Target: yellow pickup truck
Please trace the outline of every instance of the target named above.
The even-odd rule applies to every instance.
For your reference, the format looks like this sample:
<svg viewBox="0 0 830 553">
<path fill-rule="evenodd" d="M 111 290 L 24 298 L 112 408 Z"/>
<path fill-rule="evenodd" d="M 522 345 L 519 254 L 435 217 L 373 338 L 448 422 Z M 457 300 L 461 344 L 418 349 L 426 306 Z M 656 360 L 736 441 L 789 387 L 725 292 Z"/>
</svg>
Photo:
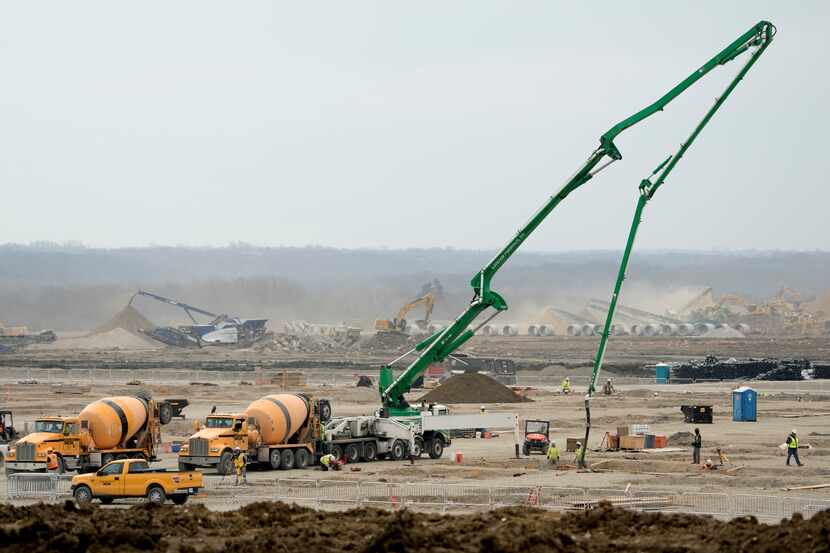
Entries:
<svg viewBox="0 0 830 553">
<path fill-rule="evenodd" d="M 168 497 L 177 505 L 183 505 L 190 495 L 196 494 L 203 485 L 203 478 L 200 472 L 181 472 L 152 469 L 147 461 L 138 459 L 126 459 L 111 462 L 96 472 L 77 475 L 71 481 L 71 491 L 78 505 L 87 505 L 97 498 L 104 504 L 110 504 L 116 499 L 123 498 L 146 497 L 150 503 L 163 504 Z"/>
</svg>

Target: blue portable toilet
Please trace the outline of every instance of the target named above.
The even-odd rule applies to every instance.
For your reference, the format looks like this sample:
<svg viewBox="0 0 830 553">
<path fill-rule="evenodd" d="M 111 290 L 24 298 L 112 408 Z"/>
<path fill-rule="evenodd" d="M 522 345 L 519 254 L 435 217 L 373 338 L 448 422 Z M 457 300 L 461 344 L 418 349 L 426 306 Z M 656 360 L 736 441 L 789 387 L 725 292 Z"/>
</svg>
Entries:
<svg viewBox="0 0 830 553">
<path fill-rule="evenodd" d="M 657 363 L 655 370 L 655 382 L 658 384 L 668 384 L 670 376 L 670 365 L 663 363 Z"/>
<path fill-rule="evenodd" d="M 733 421 L 744 422 L 755 422 L 757 419 L 757 392 L 751 388 L 744 386 L 733 390 L 732 395 Z"/>
</svg>

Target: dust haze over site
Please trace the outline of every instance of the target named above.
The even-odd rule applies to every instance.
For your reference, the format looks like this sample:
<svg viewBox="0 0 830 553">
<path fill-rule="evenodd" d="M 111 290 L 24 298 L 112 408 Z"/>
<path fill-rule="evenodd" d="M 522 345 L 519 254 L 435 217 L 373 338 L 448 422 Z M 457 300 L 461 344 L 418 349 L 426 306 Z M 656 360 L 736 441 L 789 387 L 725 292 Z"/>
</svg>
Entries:
<svg viewBox="0 0 830 553">
<path fill-rule="evenodd" d="M 6 78 L 0 94 L 0 175 L 8 195 L 0 213 L 0 241 L 13 244 L 80 242 L 88 247 L 6 246 L 0 253 L 0 318 L 56 327 L 96 323 L 140 286 L 150 286 L 220 310 L 225 303 L 261 308 L 266 295 L 268 316 L 369 320 L 414 293 L 425 279 L 440 277 L 447 283 L 446 317 L 464 305 L 468 279 L 588 156 L 605 130 L 659 96 L 760 19 L 770 20 L 780 29 L 776 44 L 742 83 L 649 206 L 638 241 L 628 295 L 654 301 L 649 285 L 668 295 L 706 285 L 762 297 L 785 285 L 819 294 L 828 264 L 823 250 L 830 249 L 830 225 L 826 216 L 828 161 L 820 149 L 828 118 L 829 75 L 822 69 L 828 48 L 822 23 L 830 10 L 823 2 L 662 5 L 644 3 L 587 7 L 532 2 L 518 7 L 486 2 L 395 7 L 381 2 L 327 6 L 324 12 L 293 4 L 248 3 L 242 7 L 210 2 L 144 3 L 141 8 L 88 2 L 49 5 L 50 18 L 26 3 L 0 7 L 0 65 Z M 636 199 L 636 184 L 681 143 L 737 69 L 732 63 L 708 77 L 662 113 L 623 134 L 617 142 L 625 158 L 563 202 L 500 275 L 516 310 L 571 294 L 607 297 Z M 746 259 L 763 274 L 743 274 Z M 55 322 L 67 310 L 75 319 Z"/>
</svg>

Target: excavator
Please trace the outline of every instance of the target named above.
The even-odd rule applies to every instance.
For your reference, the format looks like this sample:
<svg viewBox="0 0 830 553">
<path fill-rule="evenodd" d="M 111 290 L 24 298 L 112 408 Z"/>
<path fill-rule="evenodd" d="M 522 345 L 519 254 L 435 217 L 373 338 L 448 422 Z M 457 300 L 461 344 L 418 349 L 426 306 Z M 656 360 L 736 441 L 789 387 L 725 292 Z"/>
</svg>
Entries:
<svg viewBox="0 0 830 553">
<path fill-rule="evenodd" d="M 775 34 L 775 26 L 766 21 L 760 21 L 652 104 L 616 124 L 600 137 L 599 145 L 556 193 L 552 195 L 504 247 L 470 281 L 473 295 L 468 307 L 449 325 L 433 334 L 380 369 L 379 390 L 381 398 L 380 415 L 393 418 L 419 417 L 420 410 L 407 402 L 405 395 L 432 363 L 443 361 L 474 336 L 475 332 L 508 308 L 506 300 L 492 288 L 492 280 L 498 271 L 548 216 L 566 197 L 612 164 L 622 159 L 622 155 L 614 141 L 623 131 L 664 110 L 667 105 L 715 68 L 727 64 L 745 52 L 751 52 L 749 59 L 679 149 L 660 164 L 639 186 L 639 197 L 597 353 L 587 394 L 585 398 L 586 422 L 585 440 L 579 462 L 584 467 L 590 428 L 590 400 L 596 388 L 619 294 L 644 207 L 663 183 L 708 122 L 770 44 Z M 392 369 L 407 358 L 415 357 L 397 377 Z M 484 319 L 476 322 L 486 312 Z"/>
<path fill-rule="evenodd" d="M 425 311 L 424 319 L 418 320 L 415 323 L 419 329 L 424 330 L 428 329 L 431 316 L 436 300 L 436 294 L 431 290 L 425 294 L 404 304 L 399 311 L 397 316 L 391 320 L 383 319 L 379 319 L 375 321 L 375 329 L 381 332 L 397 332 L 402 333 L 406 332 L 408 325 L 406 317 L 411 310 L 420 305 L 425 305 Z"/>
</svg>

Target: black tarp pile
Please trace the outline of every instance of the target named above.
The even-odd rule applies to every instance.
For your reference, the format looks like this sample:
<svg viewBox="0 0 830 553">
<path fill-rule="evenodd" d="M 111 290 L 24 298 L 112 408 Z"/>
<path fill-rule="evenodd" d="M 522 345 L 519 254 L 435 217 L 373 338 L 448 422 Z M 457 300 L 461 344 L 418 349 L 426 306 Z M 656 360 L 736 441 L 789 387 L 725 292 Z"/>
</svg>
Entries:
<svg viewBox="0 0 830 553">
<path fill-rule="evenodd" d="M 764 359 L 735 359 L 721 360 L 714 356 L 709 356 L 702 360 L 695 360 L 675 365 L 671 368 L 671 380 L 683 380 L 699 381 L 704 380 L 736 380 L 740 379 L 771 380 L 804 380 L 805 378 L 830 379 L 830 363 L 813 363 L 805 359 L 786 359 L 782 360 L 770 358 Z"/>
</svg>

